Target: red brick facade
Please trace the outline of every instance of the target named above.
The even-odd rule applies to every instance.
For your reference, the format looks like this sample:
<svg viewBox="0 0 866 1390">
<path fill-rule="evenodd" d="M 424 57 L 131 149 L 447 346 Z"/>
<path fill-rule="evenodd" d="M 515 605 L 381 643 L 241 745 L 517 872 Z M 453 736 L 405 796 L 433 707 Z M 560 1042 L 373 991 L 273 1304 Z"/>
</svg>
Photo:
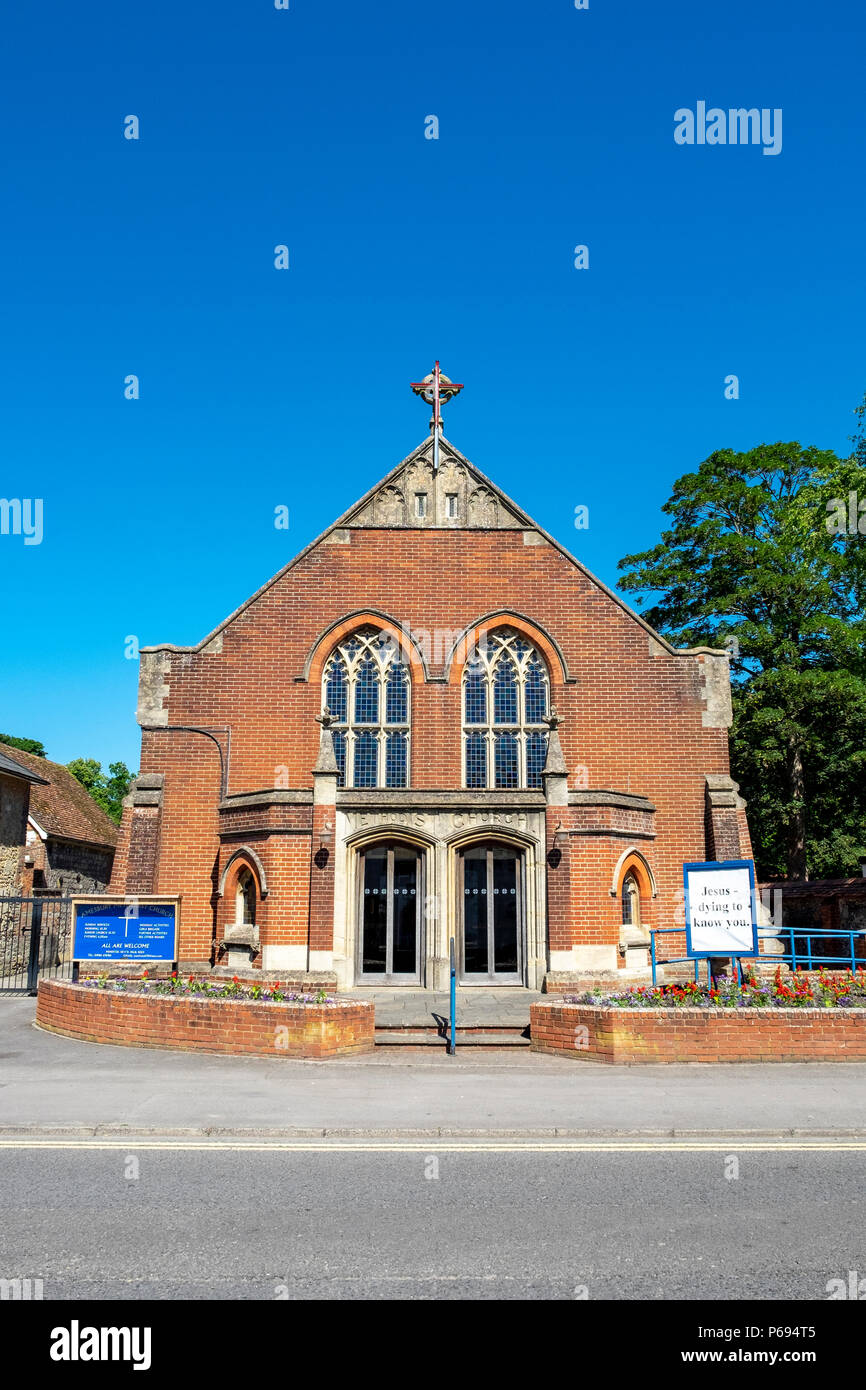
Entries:
<svg viewBox="0 0 866 1390">
<path fill-rule="evenodd" d="M 200 965 L 226 961 L 225 942 L 239 923 L 238 884 L 250 872 L 256 889 L 253 962 L 267 969 L 334 970 L 343 985 L 361 974 L 358 855 L 375 838 L 415 846 L 424 863 L 420 983 L 442 987 L 451 934 L 461 941 L 461 905 L 455 855 L 486 840 L 512 846 L 521 857 L 521 978 L 536 987 L 547 970 L 615 967 L 625 961 L 620 894 L 630 867 L 639 883 L 642 927 L 682 922 L 682 861 L 751 856 L 744 809 L 728 774 L 729 695 L 726 653 L 673 651 L 445 441 L 438 475 L 431 470 L 428 441 L 197 648 L 145 648 L 141 658 L 142 773 L 127 802 L 110 891 L 183 894 L 182 958 Z M 540 653 L 560 720 L 561 767 L 550 761 L 541 789 L 464 789 L 462 680 L 466 646 L 458 637 L 504 627 L 517 632 Z M 366 624 L 398 641 L 411 676 L 411 753 L 406 791 L 339 788 L 326 760 L 318 769 L 323 668 L 337 641 Z M 410 509 L 420 487 L 430 493 L 426 517 L 414 518 Z"/>
</svg>

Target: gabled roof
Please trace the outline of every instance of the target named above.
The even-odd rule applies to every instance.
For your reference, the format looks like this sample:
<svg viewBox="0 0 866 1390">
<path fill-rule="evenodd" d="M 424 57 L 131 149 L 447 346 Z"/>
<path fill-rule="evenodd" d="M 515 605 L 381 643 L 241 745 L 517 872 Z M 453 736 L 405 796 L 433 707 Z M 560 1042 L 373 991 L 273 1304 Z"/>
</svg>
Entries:
<svg viewBox="0 0 866 1390">
<path fill-rule="evenodd" d="M 118 828 L 65 766 L 23 751 L 0 744 L 0 770 L 3 763 L 12 761 L 12 752 L 22 765 L 20 774 L 31 780 L 30 817 L 46 836 L 103 846 L 113 847 L 117 844 Z"/>
<path fill-rule="evenodd" d="M 6 753 L 7 745 L 0 745 L 0 772 L 4 775 L 27 781 L 33 784 L 47 781 L 23 766 L 23 762 L 16 761 Z M 14 749 L 17 757 L 23 758 L 31 755 L 21 754 L 20 750 Z"/>
<path fill-rule="evenodd" d="M 394 510 L 376 511 L 376 500 L 401 490 L 395 486 L 402 475 L 410 476 L 426 471 L 426 476 L 433 479 L 432 436 L 428 436 L 413 451 L 197 644 L 189 646 L 165 643 L 142 647 L 141 653 L 204 651 L 242 613 L 312 551 L 336 532 L 367 527 L 405 527 L 415 524 L 405 511 L 400 520 L 398 499 L 393 496 Z M 540 526 L 449 441 L 441 436 L 439 478 L 450 468 L 465 472 L 477 495 L 485 494 L 486 519 L 480 513 L 474 520 L 469 511 L 462 519 L 462 526 L 480 529 L 519 529 L 534 532 L 564 556 L 576 569 L 653 638 L 665 652 L 679 656 L 715 652 L 712 648 L 679 649 L 674 647 L 551 535 Z M 438 514 L 427 521 L 424 529 L 451 529 Z M 465 504 L 470 509 L 468 495 Z M 728 656 L 722 649 L 718 654 Z"/>
</svg>

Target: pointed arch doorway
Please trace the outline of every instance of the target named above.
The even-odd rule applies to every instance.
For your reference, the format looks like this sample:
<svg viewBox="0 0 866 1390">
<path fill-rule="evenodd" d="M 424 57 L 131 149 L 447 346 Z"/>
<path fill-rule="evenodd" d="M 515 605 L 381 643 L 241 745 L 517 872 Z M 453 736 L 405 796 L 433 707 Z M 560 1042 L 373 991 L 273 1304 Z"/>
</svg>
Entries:
<svg viewBox="0 0 866 1390">
<path fill-rule="evenodd" d="M 458 872 L 459 979 L 462 985 L 505 985 L 522 983 L 525 955 L 524 852 L 513 845 L 485 840 L 458 851 Z"/>
</svg>

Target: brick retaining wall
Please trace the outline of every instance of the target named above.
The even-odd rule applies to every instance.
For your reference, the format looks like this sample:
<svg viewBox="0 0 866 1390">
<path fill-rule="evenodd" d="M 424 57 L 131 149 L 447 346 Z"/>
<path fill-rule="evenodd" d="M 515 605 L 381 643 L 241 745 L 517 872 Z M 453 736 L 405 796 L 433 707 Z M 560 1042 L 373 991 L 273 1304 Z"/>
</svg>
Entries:
<svg viewBox="0 0 866 1390">
<path fill-rule="evenodd" d="M 684 1008 L 641 1010 L 542 1001 L 531 1005 L 531 1048 L 535 1051 L 569 1055 L 575 1058 L 612 1063 L 666 1062 L 727 1062 L 866 1061 L 866 1010 L 809 1008 L 740 1010 Z"/>
<path fill-rule="evenodd" d="M 364 1001 L 319 1006 L 232 999 L 223 1000 L 133 995 L 78 985 L 68 981 L 39 981 L 36 1020 L 41 1028 L 80 1040 L 117 1045 L 289 1057 L 324 1058 L 370 1052 L 374 1044 L 374 1005 Z"/>
</svg>

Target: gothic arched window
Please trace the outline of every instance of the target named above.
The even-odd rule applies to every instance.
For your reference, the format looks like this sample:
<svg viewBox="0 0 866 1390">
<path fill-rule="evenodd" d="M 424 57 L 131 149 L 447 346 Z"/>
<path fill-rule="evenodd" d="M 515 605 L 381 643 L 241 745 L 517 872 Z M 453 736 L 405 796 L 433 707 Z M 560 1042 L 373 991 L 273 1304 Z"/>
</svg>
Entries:
<svg viewBox="0 0 866 1390">
<path fill-rule="evenodd" d="M 546 756 L 548 733 L 544 720 L 549 710 L 549 676 L 538 652 L 512 629 L 504 628 L 492 633 L 472 654 L 465 667 L 463 678 L 464 781 L 467 788 L 534 789 L 542 787 L 542 772 Z"/>
<path fill-rule="evenodd" d="M 235 924 L 250 925 L 255 925 L 256 917 L 256 883 L 253 875 L 249 869 L 242 868 L 238 874 L 235 893 Z"/>
<path fill-rule="evenodd" d="M 404 787 L 408 786 L 410 713 L 410 675 L 396 639 L 371 627 L 365 627 L 340 642 L 327 661 L 323 675 L 323 702 L 333 714 L 333 740 L 338 769 L 338 785 L 357 788 Z"/>
<path fill-rule="evenodd" d="M 629 872 L 623 881 L 621 898 L 622 902 L 622 925 L 631 926 L 639 927 L 641 923 L 640 898 L 639 887 L 634 873 Z"/>
</svg>

